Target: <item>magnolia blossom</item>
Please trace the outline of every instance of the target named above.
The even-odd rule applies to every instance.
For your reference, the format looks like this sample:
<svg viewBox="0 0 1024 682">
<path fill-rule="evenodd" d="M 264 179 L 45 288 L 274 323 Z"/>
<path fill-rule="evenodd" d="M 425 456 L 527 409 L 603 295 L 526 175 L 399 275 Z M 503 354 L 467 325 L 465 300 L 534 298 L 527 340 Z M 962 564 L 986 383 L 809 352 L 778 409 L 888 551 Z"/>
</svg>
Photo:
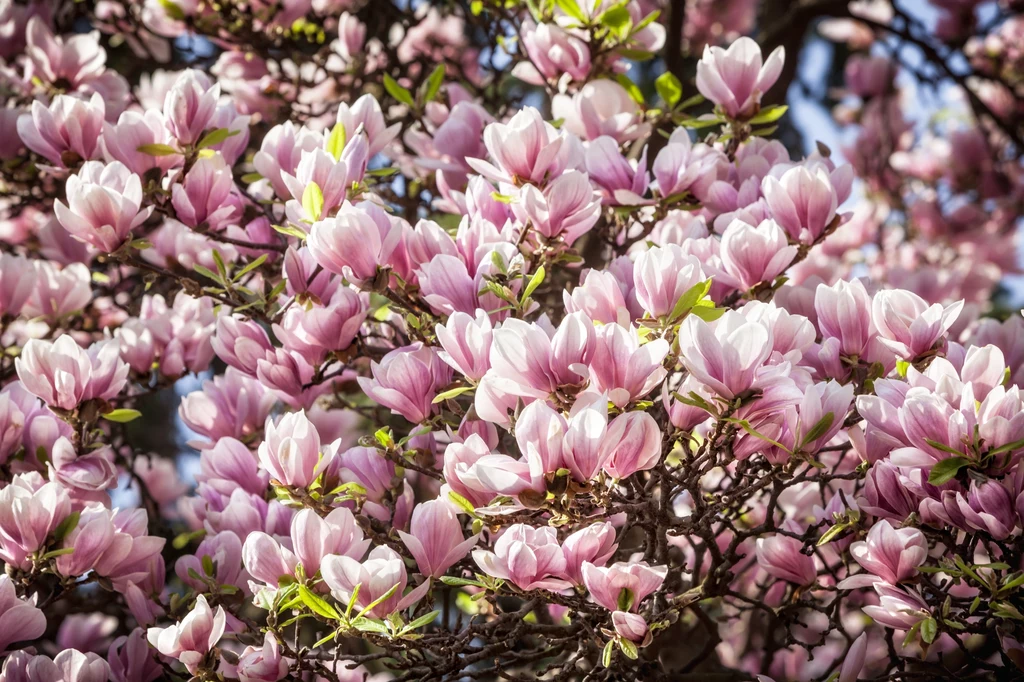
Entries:
<svg viewBox="0 0 1024 682">
<path fill-rule="evenodd" d="M 781 47 L 775 49 L 769 56 L 766 62 L 762 62 L 761 49 L 754 40 L 743 36 L 731 44 L 728 49 L 706 46 L 702 57 L 697 66 L 696 84 L 702 94 L 721 108 L 729 118 L 748 118 L 758 112 L 762 95 L 774 84 L 781 74 L 785 57 L 785 50 Z"/>
<path fill-rule="evenodd" d="M 129 370 L 128 365 L 121 361 L 117 341 L 111 340 L 95 343 L 88 349 L 82 349 L 69 335 L 62 335 L 55 343 L 33 339 L 26 344 L 16 364 L 19 377 L 26 388 L 50 406 L 72 411 L 82 403 L 92 399 L 109 400 L 118 395 L 125 384 Z"/>
<path fill-rule="evenodd" d="M 515 524 L 507 529 L 494 544 L 494 551 L 473 550 L 473 559 L 484 572 L 493 577 L 508 580 L 523 590 L 543 589 L 560 590 L 570 587 L 571 583 L 565 579 L 567 563 L 554 529 L 549 527 L 533 528 L 523 524 Z"/>
<path fill-rule="evenodd" d="M 179 623 L 165 628 L 150 627 L 147 634 L 148 642 L 163 655 L 179 660 L 189 672 L 194 674 L 203 667 L 206 656 L 218 643 L 225 631 L 226 615 L 223 607 L 219 605 L 215 611 L 211 609 L 204 595 L 198 595 L 194 609 Z"/>
<path fill-rule="evenodd" d="M 414 557 L 422 574 L 429 577 L 440 577 L 455 563 L 468 554 L 471 548 L 477 544 L 479 535 L 464 540 L 461 526 L 449 503 L 441 498 L 416 505 L 412 515 L 410 533 L 399 531 L 399 535 Z"/>
<path fill-rule="evenodd" d="M 324 580 L 336 598 L 347 604 L 358 585 L 359 589 L 356 599 L 357 604 L 364 608 L 385 595 L 394 588 L 393 594 L 376 605 L 369 612 L 376 617 L 384 617 L 418 602 L 430 585 L 428 580 L 407 594 L 403 594 L 407 581 L 406 569 L 399 555 L 389 547 L 380 546 L 371 551 L 366 561 L 360 562 L 347 556 L 327 556 L 323 562 L 322 571 Z"/>
<path fill-rule="evenodd" d="M 118 161 L 105 165 L 97 161 L 84 163 L 78 174 L 70 177 L 67 183 L 68 206 L 57 200 L 54 210 L 62 226 L 78 239 L 105 252 L 113 252 L 121 245 L 134 229 L 143 223 L 151 214 L 154 207 L 141 208 L 142 198 L 141 180 Z"/>
</svg>

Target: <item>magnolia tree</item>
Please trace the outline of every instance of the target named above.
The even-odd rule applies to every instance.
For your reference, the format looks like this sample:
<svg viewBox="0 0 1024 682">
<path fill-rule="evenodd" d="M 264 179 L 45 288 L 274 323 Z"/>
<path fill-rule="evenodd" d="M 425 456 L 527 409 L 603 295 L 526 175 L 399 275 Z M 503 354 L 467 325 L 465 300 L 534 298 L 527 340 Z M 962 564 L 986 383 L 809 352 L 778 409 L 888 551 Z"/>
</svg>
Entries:
<svg viewBox="0 0 1024 682">
<path fill-rule="evenodd" d="M 15 682 L 362 680 L 853 680 L 1018 679 L 1024 674 L 1024 317 L 1008 306 L 1023 195 L 1024 23 L 1012 3 L 775 2 L 510 0 L 420 4 L 345 0 L 0 2 L 0 233 L 0 562 L 0 681 Z M 799 134 L 783 105 L 787 91 L 826 104 L 848 145 L 834 151 Z M 844 76 L 815 96 L 801 69 L 824 53 Z"/>
</svg>

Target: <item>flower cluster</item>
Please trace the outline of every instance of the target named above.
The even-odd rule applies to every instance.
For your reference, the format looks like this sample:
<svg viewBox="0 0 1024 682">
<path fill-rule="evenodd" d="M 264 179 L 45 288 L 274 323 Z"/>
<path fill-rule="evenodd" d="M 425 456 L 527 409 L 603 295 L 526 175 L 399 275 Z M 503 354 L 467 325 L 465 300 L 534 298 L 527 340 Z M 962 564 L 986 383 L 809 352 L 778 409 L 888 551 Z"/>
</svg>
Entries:
<svg viewBox="0 0 1024 682">
<path fill-rule="evenodd" d="M 1007 680 L 1024 669 L 1024 316 L 1009 306 L 1024 193 L 1022 108 L 1024 24 L 1013 1 L 979 22 L 973 2 L 940 2 L 935 26 L 888 2 L 838 3 L 815 27 L 839 48 L 827 103 L 851 143 L 800 154 L 774 131 L 796 133 L 784 103 L 816 6 L 799 2 L 756 40 L 746 36 L 773 3 L 685 0 L 663 12 L 648 0 L 367 4 L 350 0 L 79 3 L 0 3 L 0 227 L 0 682 L 194 681 L 524 679 Z M 914 121 L 904 82 L 933 75 L 964 94 L 961 114 Z M 922 58 L 900 64 L 908 45 Z"/>
</svg>

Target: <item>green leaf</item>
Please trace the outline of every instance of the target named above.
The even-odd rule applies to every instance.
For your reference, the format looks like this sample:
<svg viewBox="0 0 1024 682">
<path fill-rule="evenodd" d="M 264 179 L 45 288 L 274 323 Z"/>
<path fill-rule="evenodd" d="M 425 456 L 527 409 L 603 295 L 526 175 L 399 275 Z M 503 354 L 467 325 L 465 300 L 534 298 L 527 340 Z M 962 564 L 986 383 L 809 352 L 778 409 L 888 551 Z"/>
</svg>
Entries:
<svg viewBox="0 0 1024 682">
<path fill-rule="evenodd" d="M 752 125 L 769 124 L 778 121 L 785 114 L 788 109 L 788 105 L 776 105 L 760 110 L 762 111 L 748 122 Z"/>
<path fill-rule="evenodd" d="M 609 640 L 603 649 L 601 661 L 603 667 L 608 668 L 611 664 L 614 647 L 614 640 Z"/>
<path fill-rule="evenodd" d="M 441 576 L 440 581 L 446 585 L 455 587 L 470 586 L 483 588 L 484 584 L 478 580 L 452 576 Z"/>
<path fill-rule="evenodd" d="M 521 300 L 524 301 L 531 296 L 544 281 L 546 272 L 544 266 L 540 265 L 531 278 L 525 289 Z"/>
<path fill-rule="evenodd" d="M 209 555 L 204 555 L 201 560 L 201 564 L 205 574 L 211 577 L 215 575 L 215 567 L 213 561 Z"/>
<path fill-rule="evenodd" d="M 181 21 L 185 19 L 186 15 L 180 6 L 170 0 L 159 0 L 159 4 L 164 10 L 167 16 L 171 19 Z"/>
<path fill-rule="evenodd" d="M 304 241 L 308 238 L 308 234 L 296 227 L 290 225 L 286 226 L 272 225 L 273 229 L 278 232 L 285 235 L 297 238 Z"/>
<path fill-rule="evenodd" d="M 212 257 L 219 273 L 221 282 L 226 282 L 227 276 L 227 267 L 223 258 L 218 249 L 212 249 Z"/>
<path fill-rule="evenodd" d="M 963 453 L 946 444 L 930 439 L 925 439 L 925 442 L 930 446 L 937 449 L 957 456 L 962 457 Z"/>
<path fill-rule="evenodd" d="M 922 639 L 926 644 L 930 644 L 934 641 L 938 631 L 936 619 L 932 618 L 928 618 L 921 623 L 921 635 Z"/>
<path fill-rule="evenodd" d="M 587 24 L 587 18 L 575 0 L 555 0 L 555 5 L 567 15 L 575 19 L 581 24 Z"/>
<path fill-rule="evenodd" d="M 385 74 L 383 78 L 383 82 L 385 89 L 395 100 L 412 108 L 416 107 L 415 102 L 409 90 L 399 84 L 390 76 Z"/>
<path fill-rule="evenodd" d="M 678 78 L 670 72 L 665 72 L 655 80 L 655 86 L 659 95 L 669 108 L 673 107 L 680 101 L 682 94 L 682 85 Z"/>
<path fill-rule="evenodd" d="M 371 602 L 359 612 L 354 620 L 356 622 L 365 617 L 377 606 L 392 597 L 399 588 L 399 583 L 396 583 L 386 592 Z"/>
<path fill-rule="evenodd" d="M 626 657 L 632 660 L 636 660 L 638 657 L 638 650 L 634 642 L 621 637 L 616 640 L 620 649 Z"/>
<path fill-rule="evenodd" d="M 243 183 L 247 184 L 251 184 L 259 181 L 263 179 L 263 176 L 259 173 L 253 172 L 251 173 L 247 173 L 242 175 L 240 179 Z"/>
<path fill-rule="evenodd" d="M 800 447 L 819 439 L 830 429 L 836 416 L 831 412 L 824 415 L 804 436 L 801 441 Z"/>
<path fill-rule="evenodd" d="M 617 74 L 614 79 L 623 87 L 633 100 L 642 106 L 645 104 L 643 95 L 639 88 L 629 77 L 624 74 Z"/>
<path fill-rule="evenodd" d="M 66 548 L 62 548 L 49 551 L 42 555 L 40 559 L 45 561 L 49 559 L 58 557 L 60 556 L 72 554 L 74 551 L 74 547 L 70 547 Z"/>
<path fill-rule="evenodd" d="M 394 443 L 390 428 L 388 427 L 382 427 L 375 432 L 374 437 L 380 445 L 386 449 L 392 447 Z"/>
<path fill-rule="evenodd" d="M 53 535 L 56 542 L 60 543 L 71 531 L 77 527 L 80 519 L 80 512 L 75 511 L 68 516 L 55 528 Z"/>
<path fill-rule="evenodd" d="M 707 322 L 710 322 L 718 319 L 723 316 L 726 311 L 725 308 L 708 307 L 700 306 L 696 306 L 689 312 L 692 314 Z"/>
<path fill-rule="evenodd" d="M 359 593 L 361 588 L 361 583 L 359 583 L 354 588 L 347 604 L 344 616 L 345 620 L 349 620 L 354 607 L 357 602 Z"/>
<path fill-rule="evenodd" d="M 472 516 L 475 516 L 475 508 L 471 502 L 456 492 L 449 490 L 448 495 L 449 499 L 464 511 Z"/>
<path fill-rule="evenodd" d="M 330 641 L 335 639 L 342 630 L 336 630 L 316 642 L 311 648 L 316 649 Z"/>
<path fill-rule="evenodd" d="M 1024 448 L 1024 440 L 1018 440 L 1001 446 L 989 451 L 988 455 L 997 455 L 1012 451 L 1017 449 Z"/>
<path fill-rule="evenodd" d="M 439 394 L 432 400 L 432 404 L 436 404 L 474 390 L 476 388 L 472 386 L 461 386 L 443 392 Z"/>
<path fill-rule="evenodd" d="M 125 423 L 130 422 L 140 417 L 142 413 L 137 410 L 124 408 L 116 409 L 102 415 L 103 418 L 109 421 L 120 423 Z"/>
<path fill-rule="evenodd" d="M 166 144 L 155 143 L 151 144 L 140 145 L 137 149 L 138 152 L 154 156 L 164 156 L 180 154 L 178 150 Z"/>
<path fill-rule="evenodd" d="M 219 275 L 204 266 L 200 264 L 194 264 L 193 269 L 197 272 L 204 276 L 217 282 L 222 283 Z"/>
<path fill-rule="evenodd" d="M 240 130 L 230 130 L 226 128 L 218 128 L 208 133 L 201 139 L 197 145 L 198 149 L 206 149 L 220 144 L 229 138 L 240 133 Z"/>
<path fill-rule="evenodd" d="M 320 219 L 323 208 L 324 199 L 321 189 L 316 182 L 311 182 L 306 187 L 303 193 L 301 204 L 306 213 L 311 217 L 314 222 Z"/>
<path fill-rule="evenodd" d="M 600 14 L 597 18 L 597 23 L 608 28 L 611 31 L 621 40 L 625 40 L 629 35 L 633 25 L 631 16 L 625 5 L 620 3 L 613 6 Z"/>
<path fill-rule="evenodd" d="M 815 546 L 824 546 L 844 533 L 848 528 L 847 524 L 843 523 L 836 523 L 823 534 Z"/>
<path fill-rule="evenodd" d="M 388 635 L 389 631 L 386 625 L 381 620 L 368 618 L 363 618 L 353 623 L 353 627 L 359 631 L 383 635 Z"/>
<path fill-rule="evenodd" d="M 267 254 L 263 254 L 248 264 L 234 275 L 233 281 L 237 281 L 253 270 L 261 266 L 268 258 Z"/>
<path fill-rule="evenodd" d="M 910 363 L 906 361 L 901 359 L 897 359 L 896 366 L 897 373 L 901 377 L 906 378 Z"/>
<path fill-rule="evenodd" d="M 963 457 L 952 457 L 940 461 L 933 466 L 929 474 L 928 482 L 934 485 L 941 485 L 953 479 L 958 473 L 960 469 L 968 465 L 969 461 Z"/>
<path fill-rule="evenodd" d="M 712 279 L 710 279 L 697 283 L 681 295 L 670 314 L 669 320 L 675 320 L 681 317 L 688 312 L 700 301 L 707 295 L 712 285 Z"/>
<path fill-rule="evenodd" d="M 298 593 L 301 600 L 310 610 L 319 615 L 330 620 L 340 620 L 340 615 L 337 610 L 322 598 L 314 593 L 304 585 L 298 585 Z"/>
<path fill-rule="evenodd" d="M 446 71 L 446 66 L 442 63 L 435 68 L 428 77 L 421 88 L 422 100 L 423 104 L 433 101 L 439 92 L 443 82 Z"/>
<path fill-rule="evenodd" d="M 333 128 L 325 143 L 325 149 L 336 161 L 340 160 L 343 151 L 347 141 L 347 136 L 345 127 L 343 123 L 339 121 Z"/>
<path fill-rule="evenodd" d="M 440 610 L 435 610 L 418 618 L 407 624 L 403 630 L 403 632 L 411 631 L 423 627 L 432 623 L 441 612 Z"/>
</svg>

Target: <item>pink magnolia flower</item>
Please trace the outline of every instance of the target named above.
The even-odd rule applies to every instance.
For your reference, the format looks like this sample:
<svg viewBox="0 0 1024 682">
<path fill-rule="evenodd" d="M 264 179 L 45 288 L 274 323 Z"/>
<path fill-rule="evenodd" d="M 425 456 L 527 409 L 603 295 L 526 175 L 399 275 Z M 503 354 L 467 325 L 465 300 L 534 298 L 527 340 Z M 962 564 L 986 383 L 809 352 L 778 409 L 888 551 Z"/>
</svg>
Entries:
<svg viewBox="0 0 1024 682">
<path fill-rule="evenodd" d="M 308 509 L 301 510 L 292 518 L 291 533 L 293 550 L 307 576 L 314 576 L 320 569 L 325 557 L 333 555 L 341 555 L 357 559 L 363 556 L 370 544 L 370 540 L 363 537 L 363 533 L 351 511 L 345 508 L 336 508 L 322 519 L 315 511 Z"/>
<path fill-rule="evenodd" d="M 92 297 L 90 272 L 88 267 L 81 263 L 74 263 L 58 269 L 52 262 L 35 260 L 36 274 L 35 282 L 36 286 L 22 313 L 33 316 L 42 316 L 53 322 L 65 315 L 83 309 Z M 68 240 L 78 243 L 73 238 Z"/>
<path fill-rule="evenodd" d="M 163 111 L 166 118 L 166 124 L 171 136 L 183 145 L 190 145 L 199 141 L 206 130 L 211 126 L 220 94 L 220 86 L 212 84 L 205 74 L 197 70 L 187 69 L 180 74 L 164 98 Z"/>
<path fill-rule="evenodd" d="M 879 600 L 879 605 L 870 605 L 862 607 L 863 611 L 881 626 L 901 630 L 909 630 L 915 625 L 931 616 L 931 609 L 920 595 L 902 588 L 888 585 L 882 582 L 878 582 L 873 585 Z"/>
<path fill-rule="evenodd" d="M 338 159 L 323 148 L 317 148 L 303 153 L 294 175 L 282 170 L 281 176 L 294 201 L 288 202 L 288 214 L 291 219 L 313 222 L 326 216 L 344 203 L 353 184 L 362 180 L 368 159 L 368 144 L 364 135 L 358 135 L 347 143 Z M 310 215 L 301 203 L 307 189 L 312 184 L 316 184 L 320 191 L 323 203 L 319 215 Z"/>
<path fill-rule="evenodd" d="M 638 614 L 621 611 L 614 611 L 612 614 L 612 623 L 617 635 L 635 643 L 641 643 L 648 640 L 649 633 L 649 629 L 644 618 Z"/>
<path fill-rule="evenodd" d="M 726 273 L 735 280 L 741 290 L 747 291 L 760 282 L 770 283 L 786 270 L 797 254 L 797 247 L 787 244 L 786 232 L 773 220 L 765 220 L 755 227 L 746 223 L 741 219 L 734 219 L 724 231 L 721 242 L 721 258 Z"/>
<path fill-rule="evenodd" d="M 239 208 L 235 202 L 229 200 L 229 196 L 234 188 L 234 183 L 231 171 L 221 154 L 216 153 L 211 156 L 200 158 L 186 174 L 183 182 L 174 184 L 172 188 L 172 203 L 178 220 L 188 226 L 195 228 L 205 225 L 210 229 L 220 230 L 239 217 Z"/>
<path fill-rule="evenodd" d="M 441 498 L 418 504 L 413 510 L 409 534 L 398 530 L 400 537 L 416 561 L 420 572 L 425 576 L 437 578 L 444 574 L 450 567 L 462 559 L 478 542 L 479 534 L 464 540 L 462 526 L 448 501 Z"/>
<path fill-rule="evenodd" d="M 238 678 L 243 682 L 276 682 L 284 678 L 288 673 L 290 663 L 281 656 L 280 645 L 274 634 L 266 632 L 262 648 L 248 645 L 239 658 L 237 669 Z"/>
<path fill-rule="evenodd" d="M 947 306 L 936 303 L 931 305 L 913 292 L 902 290 L 883 290 L 877 292 L 872 299 L 871 310 L 871 319 L 879 334 L 879 341 L 905 361 L 910 361 L 931 350 L 947 333 L 963 309 L 964 304 L 962 300 Z"/>
<path fill-rule="evenodd" d="M 539 233 L 549 239 L 559 238 L 567 245 L 571 245 L 595 225 L 600 216 L 601 208 L 600 196 L 593 189 L 586 174 L 578 171 L 569 171 L 552 180 L 542 191 L 533 185 L 523 187 L 520 194 L 520 201 L 513 205 L 513 210 L 524 222 L 528 220 Z"/>
<path fill-rule="evenodd" d="M 196 482 L 206 485 L 224 495 L 230 495 L 235 489 L 239 488 L 252 494 L 262 494 L 267 488 L 269 481 L 268 473 L 258 468 L 258 459 L 242 442 L 230 437 L 224 437 L 217 440 L 215 444 L 202 451 L 200 459 L 200 472 L 196 474 Z"/>
<path fill-rule="evenodd" d="M 757 322 L 749 322 L 739 312 L 729 311 L 711 325 L 694 315 L 687 316 L 682 326 L 679 341 L 684 365 L 693 376 L 719 396 L 731 399 L 753 386 L 756 371 L 768 358 L 772 351 L 772 336 L 769 330 Z"/>
<path fill-rule="evenodd" d="M 5 464 L 11 455 L 23 447 L 23 433 L 26 422 L 25 415 L 14 398 L 8 393 L 0 393 L 0 465 Z"/>
<path fill-rule="evenodd" d="M 619 280 L 610 272 L 591 269 L 586 271 L 581 284 L 571 291 L 571 295 L 567 290 L 563 292 L 563 301 L 567 313 L 581 311 L 596 322 L 607 324 L 624 321 L 631 318 Z"/>
<path fill-rule="evenodd" d="M 600 567 L 590 562 L 583 562 L 582 567 L 582 576 L 586 587 L 594 601 L 610 611 L 619 611 L 636 612 L 644 599 L 660 587 L 668 573 L 668 566 L 651 566 L 642 560 L 637 562 L 618 562 L 609 567 Z"/>
<path fill-rule="evenodd" d="M 291 120 L 270 129 L 261 142 L 261 149 L 253 156 L 253 165 L 260 174 L 270 182 L 278 198 L 286 200 L 293 197 L 284 179 L 283 174 L 294 175 L 304 152 L 311 151 L 321 146 L 324 142 L 323 136 L 304 127 L 297 127 Z"/>
<path fill-rule="evenodd" d="M 15 364 L 19 377 L 27 390 L 41 399 L 49 406 L 67 410 L 74 410 L 82 403 L 92 399 L 109 400 L 117 396 L 127 381 L 129 366 L 120 359 L 118 342 L 114 339 L 94 343 L 88 350 L 80 348 L 71 336 L 64 334 L 55 342 L 32 339 L 25 345 Z"/>
<path fill-rule="evenodd" d="M 335 122 L 344 124 L 348 140 L 352 140 L 361 134 L 366 137 L 368 143 L 367 158 L 372 157 L 384 150 L 397 136 L 401 128 L 401 123 L 395 123 L 388 126 L 379 102 L 372 94 L 365 94 L 359 97 L 350 107 L 345 101 L 340 104 Z"/>
<path fill-rule="evenodd" d="M 110 681 L 115 682 L 151 682 L 163 675 L 163 669 L 153 655 L 147 643 L 145 630 L 136 627 L 127 637 L 123 636 L 119 637 L 112 642 L 107 653 L 107 658 L 110 668 Z"/>
<path fill-rule="evenodd" d="M 865 541 L 858 541 L 850 545 L 850 555 L 869 573 L 856 575 L 843 580 L 839 585 L 839 589 L 850 589 L 872 585 L 879 580 L 894 585 L 918 574 L 917 567 L 924 563 L 928 555 L 928 543 L 921 531 L 915 528 L 907 527 L 896 529 L 886 520 L 882 519 L 872 525 Z"/>
<path fill-rule="evenodd" d="M 772 216 L 791 238 L 806 244 L 815 243 L 836 216 L 839 199 L 836 188 L 826 168 L 819 166 L 795 166 L 786 171 L 778 178 L 770 174 L 762 180 L 762 190 Z"/>
<path fill-rule="evenodd" d="M 48 106 L 37 100 L 32 103 L 31 113 L 24 114 L 18 119 L 17 126 L 18 133 L 26 147 L 53 163 L 56 168 L 63 168 L 76 165 L 79 161 L 99 158 L 101 149 L 99 145 L 104 121 L 104 101 L 100 94 L 96 93 L 87 101 L 68 95 L 57 95 Z"/>
<path fill-rule="evenodd" d="M 434 410 L 433 400 L 439 390 L 451 381 L 451 368 L 443 362 L 434 349 L 418 342 L 404 348 L 397 349 L 386 354 L 380 363 L 371 363 L 372 378 L 359 377 L 358 381 L 361 388 L 372 399 L 414 423 L 419 423 L 430 417 Z"/>
<path fill-rule="evenodd" d="M 114 453 L 108 445 L 81 455 L 77 454 L 74 446 L 68 438 L 61 436 L 54 444 L 50 455 L 51 476 L 69 488 L 72 495 L 77 490 L 89 492 L 100 492 L 115 486 L 117 481 L 117 468 L 114 462 Z"/>
<path fill-rule="evenodd" d="M 817 580 L 817 570 L 812 557 L 802 553 L 803 543 L 796 538 L 784 535 L 775 535 L 768 537 L 757 538 L 756 553 L 758 563 L 766 572 L 775 577 L 802 586 L 812 585 Z M 800 528 L 793 523 L 783 526 L 792 532 L 798 532 Z"/>
<path fill-rule="evenodd" d="M 669 244 L 662 247 L 654 247 L 644 252 L 637 258 L 633 271 L 633 279 L 636 289 L 636 296 L 644 310 L 654 317 L 659 318 L 669 314 L 682 296 L 691 288 L 706 279 L 699 260 L 695 256 L 686 254 L 679 245 Z"/>
<path fill-rule="evenodd" d="M 203 383 L 202 390 L 190 393 L 183 398 L 177 412 L 182 420 L 190 429 L 207 438 L 211 444 L 223 437 L 229 437 L 246 440 L 260 431 L 276 401 L 273 395 L 258 382 L 230 366 L 225 373 Z"/>
<path fill-rule="evenodd" d="M 232 367 L 251 376 L 255 376 L 259 361 L 265 359 L 274 349 L 267 333 L 257 322 L 225 314 L 217 318 L 216 332 L 211 342 L 212 348 L 219 358 Z"/>
<path fill-rule="evenodd" d="M 380 619 L 413 605 L 426 593 L 430 585 L 429 579 L 408 593 L 404 594 L 407 583 L 406 565 L 396 552 L 387 546 L 377 546 L 362 563 L 348 556 L 329 556 L 324 559 L 321 568 L 324 581 L 330 589 L 333 596 L 341 602 L 348 603 L 358 585 L 359 590 L 356 600 L 358 607 L 364 608 L 395 588 L 392 595 L 372 608 L 369 614 Z"/>
<path fill-rule="evenodd" d="M 590 142 L 586 148 L 584 157 L 586 170 L 591 180 L 601 193 L 605 205 L 639 205 L 652 203 L 643 197 L 647 191 L 649 180 L 647 165 L 646 146 L 637 161 L 630 161 L 620 153 L 618 143 L 610 136 L 601 136 Z"/>
<path fill-rule="evenodd" d="M 818 320 L 818 327 L 823 338 L 836 338 L 839 342 L 839 348 L 844 355 L 863 355 L 868 349 L 869 343 L 875 334 L 875 329 L 871 319 L 871 298 L 861 281 L 855 280 L 849 282 L 841 280 L 831 287 L 820 283 L 815 292 L 814 305 Z"/>
<path fill-rule="evenodd" d="M 624 479 L 636 472 L 651 469 L 660 461 L 662 453 L 662 432 L 655 419 L 647 412 L 627 412 L 616 417 L 609 425 L 602 448 L 603 469 L 613 478 Z"/>
<path fill-rule="evenodd" d="M 854 94 L 864 99 L 883 95 L 891 90 L 897 71 L 897 67 L 893 60 L 886 56 L 854 55 L 846 62 L 844 71 L 845 81 L 847 89 Z"/>
<path fill-rule="evenodd" d="M 453 442 L 446 447 L 444 454 L 443 472 L 445 483 L 441 491 L 442 497 L 447 497 L 448 491 L 453 491 L 469 501 L 476 508 L 486 506 L 495 496 L 478 479 L 474 465 L 481 459 L 491 454 L 491 449 L 479 434 L 471 434 L 461 443 Z"/>
<path fill-rule="evenodd" d="M 526 82 L 535 85 L 542 85 L 547 80 L 558 80 L 566 74 L 576 81 L 585 81 L 590 72 L 591 64 L 590 50 L 584 41 L 554 24 L 544 23 L 537 24 L 531 19 L 526 19 L 520 29 L 522 44 L 529 59 L 516 65 L 513 70 L 513 75 Z"/>
<path fill-rule="evenodd" d="M 204 595 L 200 594 L 191 612 L 180 623 L 164 628 L 154 627 L 148 628 L 147 635 L 148 642 L 163 655 L 180 661 L 190 673 L 194 674 L 203 667 L 206 656 L 219 642 L 225 630 L 226 616 L 223 606 L 218 606 L 215 612 L 211 609 Z"/>
<path fill-rule="evenodd" d="M 306 416 L 303 410 L 284 415 L 276 425 L 272 418 L 268 417 L 265 427 L 265 439 L 259 448 L 259 459 L 261 466 L 271 474 L 272 479 L 283 485 L 304 488 L 310 485 L 330 464 L 334 456 L 334 449 L 326 448 L 321 456 L 321 443 L 316 429 Z"/>
<path fill-rule="evenodd" d="M 652 169 L 660 195 L 664 199 L 687 191 L 702 201 L 706 196 L 711 186 L 728 166 L 727 158 L 720 151 L 702 143 L 693 144 L 686 129 L 680 128 L 672 133 L 668 143 L 658 154 L 654 161 Z"/>
<path fill-rule="evenodd" d="M 355 283 L 360 284 L 373 279 L 379 266 L 385 266 L 392 253 L 398 245 L 402 235 L 401 231 L 384 225 L 375 218 L 373 212 L 365 205 L 354 206 L 347 203 L 342 205 L 335 217 L 321 220 L 312 224 L 306 244 L 315 261 L 327 271 L 343 276 Z M 382 218 L 387 223 L 387 215 Z"/>
<path fill-rule="evenodd" d="M 144 112 L 128 111 L 121 114 L 116 124 L 105 123 L 102 144 L 106 157 L 123 163 L 133 174 L 142 175 L 154 168 L 158 168 L 163 173 L 183 163 L 183 158 L 180 154 L 157 155 L 147 153 L 139 150 L 143 145 L 167 144 L 170 140 L 163 115 L 158 111 L 151 109 Z"/>
<path fill-rule="evenodd" d="M 17 317 L 33 292 L 36 284 L 37 271 L 32 262 L 26 258 L 7 253 L 0 255 L 0 316 Z"/>
<path fill-rule="evenodd" d="M 466 159 L 470 166 L 479 173 L 490 180 L 512 184 L 526 182 L 541 185 L 559 176 L 566 170 L 580 167 L 582 159 L 578 143 L 565 132 L 560 132 L 543 120 L 538 110 L 534 108 L 523 108 L 506 123 L 491 123 L 484 129 L 484 141 L 493 164 L 481 159 Z"/>
<path fill-rule="evenodd" d="M 57 218 L 66 230 L 78 239 L 93 246 L 102 252 L 110 253 L 116 251 L 130 235 L 132 230 L 144 223 L 154 210 L 153 205 L 141 210 L 143 196 L 140 178 L 118 161 L 105 165 L 97 161 L 85 162 L 78 174 L 68 178 L 66 191 L 68 202 L 67 206 L 59 200 L 55 201 L 54 210 Z"/>
<path fill-rule="evenodd" d="M 618 546 L 616 542 L 616 532 L 614 526 L 607 522 L 600 522 L 588 526 L 569 535 L 562 544 L 562 550 L 566 560 L 565 576 L 575 585 L 579 586 L 583 584 L 582 568 L 584 563 L 590 563 L 596 566 L 604 566 L 614 554 Z"/>
<path fill-rule="evenodd" d="M 563 128 L 585 140 L 594 140 L 602 136 L 609 136 L 619 144 L 643 137 L 650 131 L 650 124 L 644 123 L 639 107 L 627 91 L 616 81 L 603 78 L 588 82 L 571 97 L 567 95 L 556 95 L 552 101 L 552 115 L 563 120 Z"/>
<path fill-rule="evenodd" d="M 46 630 L 47 622 L 44 613 L 32 603 L 18 599 L 14 584 L 9 576 L 0 574 L 0 652 L 6 651 L 12 643 L 19 641 L 30 641 L 42 636 Z"/>
<path fill-rule="evenodd" d="M 484 573 L 493 577 L 510 581 L 522 590 L 544 590 L 559 591 L 571 587 L 571 583 L 565 579 L 566 575 L 567 561 L 558 542 L 555 529 L 547 526 L 535 528 L 522 524 L 516 524 L 509 527 L 495 542 L 494 551 L 474 550 L 473 559 Z"/>
<path fill-rule="evenodd" d="M 763 64 L 760 46 L 753 40 L 747 37 L 741 37 L 730 45 L 728 49 L 707 45 L 697 66 L 696 85 L 701 94 L 720 107 L 728 118 L 745 119 L 756 114 L 760 107 L 761 96 L 777 81 L 781 73 L 785 57 L 785 50 L 781 47 L 775 49 Z"/>
<path fill-rule="evenodd" d="M 477 310 L 475 318 L 464 312 L 453 312 L 444 324 L 437 324 L 434 330 L 443 351 L 438 351 L 439 357 L 450 366 L 471 381 L 479 381 L 490 367 L 489 358 L 493 329 L 489 316 L 482 310 Z"/>
<path fill-rule="evenodd" d="M 337 288 L 329 301 L 323 306 L 313 306 L 307 309 L 293 305 L 286 313 L 280 324 L 273 324 L 274 333 L 286 349 L 301 353 L 311 364 L 319 364 L 328 353 L 344 350 L 353 343 L 368 313 L 368 296 L 357 292 L 348 287 L 341 286 Z"/>
<path fill-rule="evenodd" d="M 24 651 L 14 652 L 4 664 L 3 673 L 5 680 L 26 680 L 30 682 L 105 682 L 110 676 L 109 664 L 93 652 L 84 653 L 73 649 L 60 651 L 52 660 L 44 655 L 32 656 Z"/>
<path fill-rule="evenodd" d="M 590 373 L 593 385 L 598 390 L 608 393 L 608 399 L 618 407 L 623 408 L 630 402 L 646 396 L 663 380 L 667 373 L 661 364 L 670 349 L 668 342 L 663 339 L 656 339 L 641 345 L 638 330 L 631 325 L 627 328 L 614 324 L 608 324 L 598 330 L 596 350 L 590 365 Z"/>
<path fill-rule="evenodd" d="M 457 312 L 471 313 L 480 308 L 489 307 L 477 297 L 480 287 L 469 273 L 464 263 L 458 256 L 439 254 L 421 266 L 416 272 L 423 297 L 433 311 L 441 315 L 450 315 Z"/>
</svg>

